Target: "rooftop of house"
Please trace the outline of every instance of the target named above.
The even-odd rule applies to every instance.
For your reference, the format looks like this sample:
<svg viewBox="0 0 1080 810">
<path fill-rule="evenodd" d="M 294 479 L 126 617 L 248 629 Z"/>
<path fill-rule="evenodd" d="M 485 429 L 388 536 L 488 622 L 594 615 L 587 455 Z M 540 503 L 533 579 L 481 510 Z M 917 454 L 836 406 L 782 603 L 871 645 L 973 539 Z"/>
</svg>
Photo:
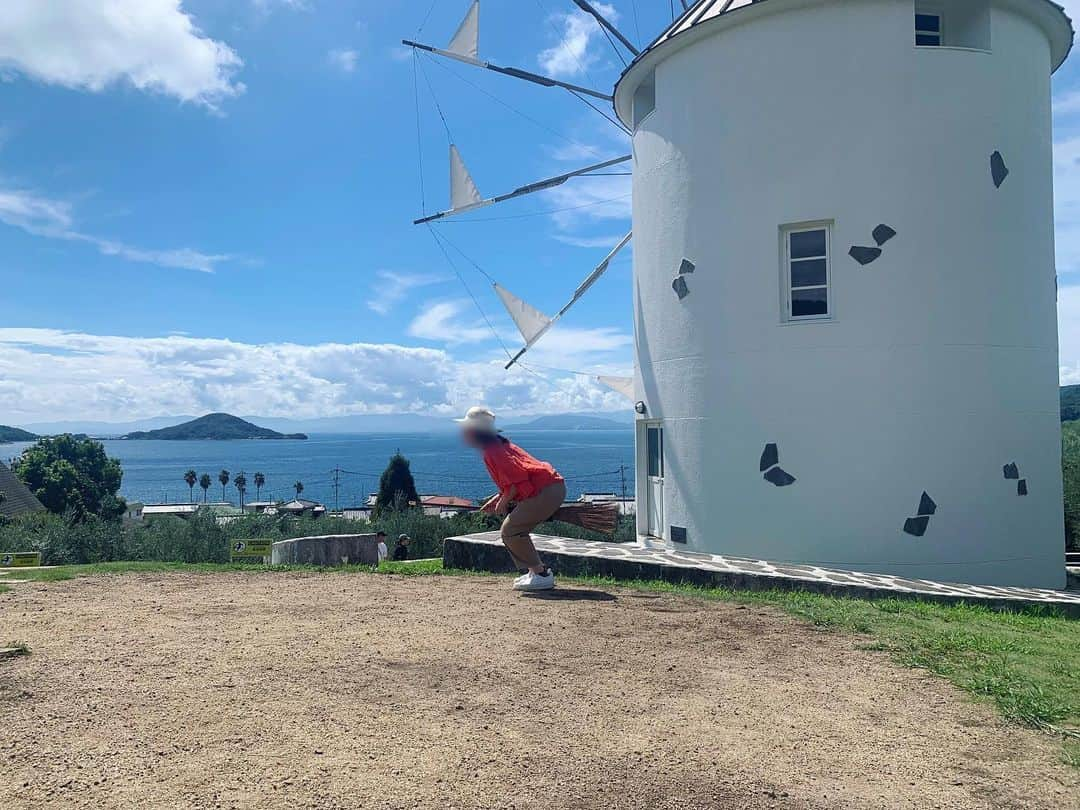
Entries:
<svg viewBox="0 0 1080 810">
<path fill-rule="evenodd" d="M 0 492 L 3 496 L 0 500 L 0 515 L 7 517 L 14 517 L 18 515 L 32 512 L 43 511 L 44 507 L 33 494 L 11 471 L 7 466 L 0 462 Z"/>
<path fill-rule="evenodd" d="M 453 496 L 429 495 L 421 495 L 420 498 L 422 506 L 429 507 L 446 507 L 469 508 L 475 506 L 474 500 Z"/>
</svg>

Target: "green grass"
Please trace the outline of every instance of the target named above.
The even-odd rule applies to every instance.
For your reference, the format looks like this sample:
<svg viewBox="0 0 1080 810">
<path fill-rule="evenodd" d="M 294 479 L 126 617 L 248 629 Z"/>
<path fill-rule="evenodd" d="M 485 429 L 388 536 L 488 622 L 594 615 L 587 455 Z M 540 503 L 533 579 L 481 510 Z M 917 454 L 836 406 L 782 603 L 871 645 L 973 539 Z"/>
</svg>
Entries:
<svg viewBox="0 0 1080 810">
<path fill-rule="evenodd" d="M 846 599 L 802 592 L 771 591 L 753 592 L 714 588 L 703 588 L 652 581 L 619 581 L 603 578 L 563 578 L 594 587 L 621 587 L 707 599 L 774 607 L 818 627 L 867 637 L 865 648 L 885 652 L 902 665 L 922 669 L 942 677 L 979 700 L 989 701 L 1010 721 L 1059 735 L 1065 740 L 1065 760 L 1080 768 L 1080 622 L 1041 608 L 1007 614 L 972 605 L 944 605 L 922 601 Z M 53 581 L 82 576 L 135 572 L 266 571 L 262 566 L 246 564 L 195 564 L 133 562 L 63 567 L 18 573 L 18 578 Z M 443 569 L 440 559 L 380 564 L 378 575 L 426 576 L 487 574 Z M 333 573 L 372 572 L 372 567 L 356 566 L 334 569 Z M 271 570 L 318 571 L 323 569 L 280 566 Z"/>
</svg>

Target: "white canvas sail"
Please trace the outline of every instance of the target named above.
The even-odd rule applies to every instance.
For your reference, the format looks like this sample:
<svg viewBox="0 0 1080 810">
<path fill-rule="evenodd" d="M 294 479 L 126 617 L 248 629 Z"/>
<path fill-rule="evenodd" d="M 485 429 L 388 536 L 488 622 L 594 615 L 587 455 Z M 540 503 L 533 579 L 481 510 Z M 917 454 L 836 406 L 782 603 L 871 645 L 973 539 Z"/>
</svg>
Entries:
<svg viewBox="0 0 1080 810">
<path fill-rule="evenodd" d="M 450 152 L 450 174 L 451 210 L 457 210 L 472 207 L 483 202 L 482 197 L 455 145 L 451 144 L 449 148 Z"/>
<path fill-rule="evenodd" d="M 509 291 L 495 283 L 495 290 L 513 320 L 521 333 L 527 345 L 531 344 L 546 332 L 552 322 L 550 318 Z"/>
<path fill-rule="evenodd" d="M 632 402 L 634 399 L 634 377 L 597 376 L 597 381 L 606 387 L 622 395 Z"/>
<path fill-rule="evenodd" d="M 473 59 L 478 59 L 479 17 L 479 0 L 475 0 L 466 15 L 447 47 L 448 51 L 458 55 Z"/>
</svg>

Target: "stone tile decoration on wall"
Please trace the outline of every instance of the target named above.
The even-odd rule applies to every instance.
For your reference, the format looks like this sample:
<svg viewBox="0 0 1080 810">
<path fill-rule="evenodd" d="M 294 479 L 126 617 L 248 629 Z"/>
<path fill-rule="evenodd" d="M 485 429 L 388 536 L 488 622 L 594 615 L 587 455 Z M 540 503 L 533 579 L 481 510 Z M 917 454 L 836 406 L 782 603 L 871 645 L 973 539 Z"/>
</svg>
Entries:
<svg viewBox="0 0 1080 810">
<path fill-rule="evenodd" d="M 872 231 L 872 236 L 876 244 L 880 247 L 897 235 L 897 231 L 885 224 L 880 224 Z"/>
<path fill-rule="evenodd" d="M 785 563 L 693 552 L 686 550 L 644 548 L 633 544 L 589 541 L 549 536 L 534 535 L 534 542 L 546 564 L 562 575 L 607 576 L 630 580 L 658 580 L 704 586 L 762 590 L 795 590 L 863 598 L 908 598 L 952 604 L 964 602 L 981 604 L 992 609 L 1004 610 L 1053 605 L 1070 616 L 1080 617 L 1080 592 L 1027 588 L 979 586 L 905 578 L 900 576 L 825 568 L 811 564 Z M 447 539 L 444 546 L 444 564 L 449 567 L 505 573 L 514 572 L 513 565 L 496 531 Z"/>
<path fill-rule="evenodd" d="M 898 234 L 894 229 L 883 222 L 874 228 L 871 235 L 878 247 L 858 246 L 852 246 L 849 251 L 849 256 L 863 266 L 870 264 L 882 255 L 882 246 Z"/>
<path fill-rule="evenodd" d="M 1002 184 L 1008 175 L 1009 171 L 1000 152 L 995 150 L 990 157 L 991 174 L 993 182 L 996 188 L 1000 188 Z"/>
<path fill-rule="evenodd" d="M 696 267 L 694 263 L 687 259 L 683 258 L 679 267 L 678 274 L 671 284 L 680 301 L 688 295 L 690 291 L 684 276 L 695 272 Z"/>
<path fill-rule="evenodd" d="M 937 507 L 938 506 L 925 490 L 920 499 L 917 516 L 908 518 L 905 522 L 903 529 L 904 532 L 915 537 L 921 537 L 925 535 L 929 524 L 929 518 L 936 513 Z"/>
<path fill-rule="evenodd" d="M 865 266 L 871 263 L 881 256 L 883 251 L 879 248 L 875 247 L 856 246 L 852 246 L 849 251 L 849 255 L 857 262 L 861 265 Z"/>
<path fill-rule="evenodd" d="M 1018 466 L 1015 462 L 1011 462 L 1003 466 L 1003 475 L 1006 480 L 1017 480 L 1017 496 L 1028 496 L 1028 485 L 1026 479 L 1021 479 Z"/>
<path fill-rule="evenodd" d="M 767 443 L 761 455 L 759 466 L 759 471 L 764 471 L 763 479 L 778 487 L 784 487 L 795 483 L 796 478 L 779 467 L 779 455 L 777 443 Z"/>
</svg>

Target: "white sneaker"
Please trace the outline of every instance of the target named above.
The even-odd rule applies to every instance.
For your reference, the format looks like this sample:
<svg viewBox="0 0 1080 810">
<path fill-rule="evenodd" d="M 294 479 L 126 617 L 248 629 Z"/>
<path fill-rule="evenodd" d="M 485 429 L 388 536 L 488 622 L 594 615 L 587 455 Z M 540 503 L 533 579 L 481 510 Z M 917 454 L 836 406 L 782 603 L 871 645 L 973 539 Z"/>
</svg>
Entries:
<svg viewBox="0 0 1080 810">
<path fill-rule="evenodd" d="M 550 590 L 554 588 L 555 584 L 554 574 L 549 569 L 546 575 L 529 572 L 516 580 L 513 585 L 513 589 L 519 591 L 535 591 Z"/>
</svg>

